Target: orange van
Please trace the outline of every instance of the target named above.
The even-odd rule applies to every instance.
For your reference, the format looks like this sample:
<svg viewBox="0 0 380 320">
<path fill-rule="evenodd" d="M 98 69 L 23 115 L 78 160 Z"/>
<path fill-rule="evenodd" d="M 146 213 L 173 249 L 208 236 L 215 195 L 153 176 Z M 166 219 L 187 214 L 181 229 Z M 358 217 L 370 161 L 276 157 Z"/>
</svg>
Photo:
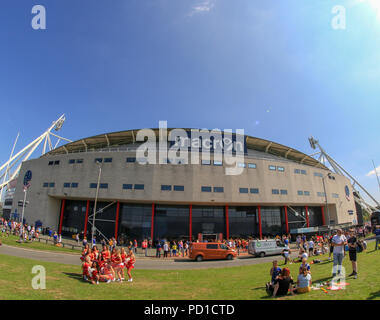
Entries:
<svg viewBox="0 0 380 320">
<path fill-rule="evenodd" d="M 207 260 L 220 259 L 224 259 L 231 260 L 238 255 L 235 250 L 229 247 L 223 243 L 219 243 L 213 242 L 212 243 L 208 242 L 209 243 L 192 243 L 190 246 L 190 251 L 189 258 L 198 261 Z"/>
</svg>

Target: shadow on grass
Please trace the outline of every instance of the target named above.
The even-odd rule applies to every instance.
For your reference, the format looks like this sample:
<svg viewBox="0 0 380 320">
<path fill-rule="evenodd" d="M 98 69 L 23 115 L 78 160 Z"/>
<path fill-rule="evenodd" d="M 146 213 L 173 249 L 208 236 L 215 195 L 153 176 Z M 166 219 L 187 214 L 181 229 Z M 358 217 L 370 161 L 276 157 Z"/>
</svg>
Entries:
<svg viewBox="0 0 380 320">
<path fill-rule="evenodd" d="M 75 273 L 63 272 L 63 274 L 69 277 L 69 278 L 77 280 L 81 282 L 86 282 L 83 279 L 82 274 Z"/>
<path fill-rule="evenodd" d="M 368 300 L 372 300 L 378 298 L 380 298 L 380 291 L 376 291 L 378 292 L 374 292 L 370 294 L 370 296 L 366 299 Z"/>
</svg>

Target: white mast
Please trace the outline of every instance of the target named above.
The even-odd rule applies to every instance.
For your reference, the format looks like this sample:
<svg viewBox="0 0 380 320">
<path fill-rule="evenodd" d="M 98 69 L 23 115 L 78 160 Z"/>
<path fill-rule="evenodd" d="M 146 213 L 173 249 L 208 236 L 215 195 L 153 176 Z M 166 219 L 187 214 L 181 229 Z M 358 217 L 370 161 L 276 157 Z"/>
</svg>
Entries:
<svg viewBox="0 0 380 320">
<path fill-rule="evenodd" d="M 17 153 L 18 154 L 13 155 L 14 149 L 16 142 L 15 143 L 9 160 L 0 166 L 0 179 L 4 178 L 0 185 L 0 201 L 3 188 L 18 175 L 23 161 L 28 160 L 33 153 L 43 141 L 44 143 L 42 152 L 42 156 L 45 152 L 53 150 L 58 144 L 60 140 L 64 140 L 68 142 L 72 142 L 71 140 L 61 137 L 52 133 L 51 130 L 59 131 L 62 127 L 65 120 L 65 116 L 63 113 L 55 122 L 54 120 L 52 124 L 42 135 L 38 137 L 25 147 Z M 59 139 L 53 148 L 50 137 L 51 135 Z M 11 174 L 9 174 L 9 170 L 18 163 L 18 165 L 15 171 Z M 17 142 L 18 135 L 16 140 Z M 21 160 L 21 163 L 18 162 Z"/>
<path fill-rule="evenodd" d="M 314 154 L 314 156 L 319 154 L 319 161 L 325 163 L 327 161 L 330 165 L 334 172 L 340 175 L 344 175 L 348 177 L 352 182 L 352 187 L 355 192 L 354 197 L 355 195 L 355 201 L 361 206 L 365 209 L 370 212 L 372 211 L 376 211 L 376 208 L 372 205 L 369 204 L 363 199 L 355 186 L 356 185 L 363 191 L 364 191 L 371 200 L 378 206 L 380 206 L 379 202 L 352 176 L 341 166 L 332 158 L 328 155 L 320 145 L 318 140 L 317 140 L 310 136 L 309 140 L 310 146 L 314 149 L 318 148 L 320 151 Z M 375 171 L 376 173 L 376 168 Z"/>
</svg>

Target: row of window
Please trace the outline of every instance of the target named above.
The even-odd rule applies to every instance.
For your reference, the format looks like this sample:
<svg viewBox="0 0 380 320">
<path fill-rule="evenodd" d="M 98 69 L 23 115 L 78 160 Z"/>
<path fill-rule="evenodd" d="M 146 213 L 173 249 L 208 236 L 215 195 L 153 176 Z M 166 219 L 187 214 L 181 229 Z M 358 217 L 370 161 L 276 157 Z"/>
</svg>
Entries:
<svg viewBox="0 0 380 320">
<path fill-rule="evenodd" d="M 236 165 L 241 168 L 245 168 L 256 169 L 257 165 L 254 163 L 244 163 L 240 162 Z M 270 171 L 284 172 L 285 168 L 281 166 L 269 165 L 268 167 Z M 95 158 L 94 161 L 96 163 L 112 163 L 112 158 Z M 306 175 L 308 171 L 301 169 L 294 169 L 294 174 L 301 174 Z M 83 163 L 83 159 L 70 159 L 68 164 Z M 127 157 L 126 160 L 127 163 L 136 163 L 136 157 Z M 223 161 L 214 160 L 213 163 L 214 166 L 223 166 Z M 60 165 L 60 159 L 55 161 L 49 161 L 48 165 Z M 203 165 L 211 165 L 211 160 L 202 160 L 201 163 Z M 314 172 L 314 176 L 323 177 L 323 174 L 318 172 Z M 164 159 L 164 163 L 170 163 L 169 159 Z M 335 180 L 335 176 L 329 176 L 330 179 Z M 181 164 L 181 161 L 178 163 Z M 145 160 L 140 162 L 146 161 Z"/>
<path fill-rule="evenodd" d="M 201 192 L 205 192 L 224 193 L 224 187 L 201 186 Z M 184 186 L 178 185 L 161 185 L 161 191 L 184 191 Z M 123 190 L 144 190 L 144 184 L 123 184 Z M 250 193 L 253 194 L 259 194 L 259 188 L 239 188 L 239 193 L 246 194 Z M 285 189 L 272 189 L 272 195 L 287 195 L 288 191 Z M 66 182 L 68 183 L 64 183 L 64 188 L 78 188 L 79 184 L 74 182 L 70 183 Z M 310 196 L 310 191 L 304 191 L 300 190 L 296 192 L 300 196 Z M 43 187 L 55 188 L 55 182 L 44 182 Z M 100 183 L 99 186 L 100 189 L 108 189 L 108 183 Z M 317 197 L 325 197 L 326 194 L 323 192 L 317 192 Z M 97 183 L 90 183 L 90 188 L 97 188 Z M 333 192 L 332 197 L 335 198 L 339 198 L 339 195 Z"/>
</svg>

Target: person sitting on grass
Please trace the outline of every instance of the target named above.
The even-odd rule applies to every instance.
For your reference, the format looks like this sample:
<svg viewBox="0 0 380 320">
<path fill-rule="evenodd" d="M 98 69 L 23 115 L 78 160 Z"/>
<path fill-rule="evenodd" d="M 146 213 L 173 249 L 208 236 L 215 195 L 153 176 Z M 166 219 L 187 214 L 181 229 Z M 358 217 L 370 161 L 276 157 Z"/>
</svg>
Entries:
<svg viewBox="0 0 380 320">
<path fill-rule="evenodd" d="M 302 247 L 299 252 L 298 258 L 293 260 L 293 262 L 302 262 L 302 259 L 306 258 L 306 259 L 308 258 L 308 254 L 306 252 Z"/>
<path fill-rule="evenodd" d="M 287 295 L 289 291 L 292 295 L 294 295 L 293 288 L 292 283 L 293 285 L 293 280 L 291 276 L 290 275 L 290 270 L 287 268 L 283 268 L 280 276 L 278 276 L 274 283 L 273 290 L 273 297 Z"/>
<path fill-rule="evenodd" d="M 303 257 L 302 262 L 299 269 L 299 274 L 301 274 L 303 269 L 305 268 L 307 271 L 307 272 L 311 274 L 311 270 L 310 266 L 307 262 L 307 260 L 308 259 L 304 258 Z"/>
<path fill-rule="evenodd" d="M 273 266 L 272 267 L 270 270 L 271 280 L 269 284 L 272 285 L 273 285 L 276 279 L 281 273 L 281 269 L 278 265 L 278 261 L 276 260 L 275 259 L 272 263 Z"/>
<path fill-rule="evenodd" d="M 311 282 L 312 284 L 311 278 L 312 280 L 311 275 L 308 271 L 306 267 L 302 267 L 301 272 L 298 276 L 297 281 L 297 293 L 303 293 L 310 292 L 311 290 Z"/>
</svg>

